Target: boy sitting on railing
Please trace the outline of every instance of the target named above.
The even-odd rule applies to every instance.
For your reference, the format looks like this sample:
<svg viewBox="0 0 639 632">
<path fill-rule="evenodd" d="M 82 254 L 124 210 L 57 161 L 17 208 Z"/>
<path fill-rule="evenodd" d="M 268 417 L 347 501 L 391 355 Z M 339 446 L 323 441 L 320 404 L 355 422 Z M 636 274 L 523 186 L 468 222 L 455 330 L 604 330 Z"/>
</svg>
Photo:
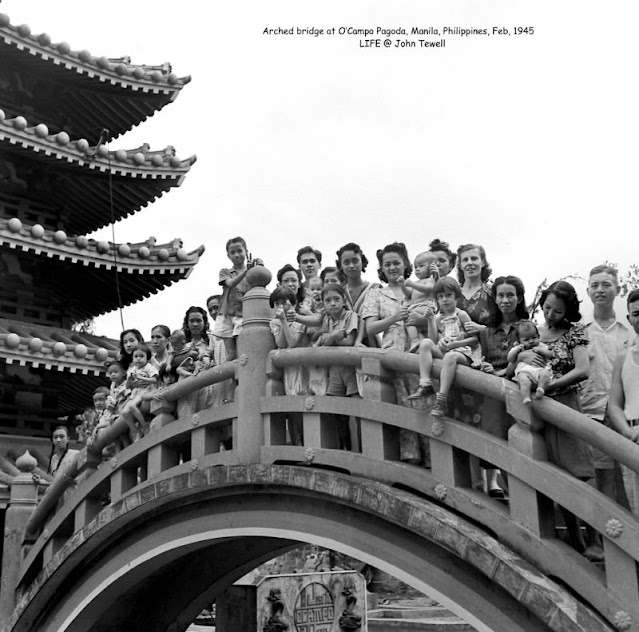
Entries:
<svg viewBox="0 0 639 632">
<path fill-rule="evenodd" d="M 322 291 L 322 295 L 325 311 L 319 331 L 318 346 L 353 346 L 357 336 L 359 319 L 356 313 L 346 309 L 346 300 L 344 287 L 336 283 L 325 286 Z M 329 367 L 327 396 L 359 397 L 355 367 L 337 365 Z M 336 415 L 339 444 L 340 449 L 350 450 L 352 446 L 347 415 Z"/>
</svg>

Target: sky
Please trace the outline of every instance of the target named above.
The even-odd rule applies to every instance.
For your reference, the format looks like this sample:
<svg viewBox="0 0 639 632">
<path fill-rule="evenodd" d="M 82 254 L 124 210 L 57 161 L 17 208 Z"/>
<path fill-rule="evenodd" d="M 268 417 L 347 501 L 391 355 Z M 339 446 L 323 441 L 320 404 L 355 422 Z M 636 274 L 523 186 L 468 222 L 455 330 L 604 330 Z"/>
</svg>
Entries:
<svg viewBox="0 0 639 632">
<path fill-rule="evenodd" d="M 3 0 L 0 7 L 14 25 L 28 23 L 33 34 L 48 32 L 54 42 L 67 41 L 72 48 L 110 57 L 130 56 L 135 64 L 159 64 L 169 60 L 178 76 L 193 76 L 174 103 L 109 145 L 111 150 L 149 143 L 154 150 L 173 144 L 179 157 L 198 156 L 183 184 L 135 215 L 115 224 L 116 242 L 140 242 L 153 234 L 160 244 L 180 236 L 189 252 L 203 243 L 207 250 L 189 278 L 123 311 L 124 326 L 139 328 L 147 337 L 156 323 L 179 327 L 186 308 L 219 291 L 218 271 L 227 264 L 224 244 L 229 237 L 243 235 L 253 256 L 262 258 L 273 273 L 285 263 L 293 263 L 298 248 L 309 244 L 323 251 L 325 265 L 333 265 L 337 248 L 351 240 L 360 244 L 371 262 L 364 276 L 376 281 L 375 251 L 392 241 L 404 241 L 412 258 L 436 237 L 457 245 L 472 242 L 484 245 L 495 276 L 512 273 L 523 278 L 529 301 L 539 283 L 575 274 L 585 276 L 591 267 L 606 260 L 618 263 L 622 271 L 637 260 L 631 237 L 637 230 L 638 91 L 635 71 L 639 42 L 635 32 L 639 10 L 636 1 L 422 0 L 312 0 L 249 0 L 234 2 L 114 0 L 102 5 L 78 0 Z M 411 27 L 487 28 L 490 36 L 410 36 Z M 117 337 L 122 327 L 118 311 L 97 318 L 96 333 Z M 339 35 L 339 29 L 406 29 L 410 35 Z M 323 28 L 322 35 L 268 35 L 265 28 Z M 444 48 L 420 48 L 418 40 L 443 40 Z M 416 41 L 415 48 L 395 47 L 396 39 Z M 92 235 L 111 241 L 110 228 Z M 586 310 L 589 305 L 581 283 L 576 283 Z M 366 40 L 380 38 L 380 47 L 366 46 Z M 510 35 L 493 33 L 493 27 L 509 29 Z M 517 26 L 529 33 L 514 34 Z"/>
</svg>

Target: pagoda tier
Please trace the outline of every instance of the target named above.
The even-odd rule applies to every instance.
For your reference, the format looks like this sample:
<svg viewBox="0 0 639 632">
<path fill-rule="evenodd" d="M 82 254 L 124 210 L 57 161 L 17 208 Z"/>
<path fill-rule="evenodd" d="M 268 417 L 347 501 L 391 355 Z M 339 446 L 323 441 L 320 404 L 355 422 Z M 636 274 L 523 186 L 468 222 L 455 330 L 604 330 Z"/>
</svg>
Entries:
<svg viewBox="0 0 639 632">
<path fill-rule="evenodd" d="M 179 186 L 195 160 L 195 155 L 182 161 L 171 146 L 159 151 L 149 151 L 148 144 L 132 150 L 108 151 L 105 145 L 91 147 L 85 139 L 71 141 L 66 131 L 50 135 L 47 126 L 40 123 L 30 128 L 24 116 L 4 120 L 4 113 L 0 110 L 0 216 L 16 216 L 28 220 L 14 206 L 19 202 L 27 214 L 32 206 L 46 228 L 62 228 L 72 234 L 88 233 L 134 213 L 173 187 Z"/>
<path fill-rule="evenodd" d="M 77 413 L 90 403 L 94 389 L 106 383 L 104 376 L 105 362 L 116 355 L 119 345 L 118 341 L 59 328 L 26 323 L 18 320 L 0 319 L 0 383 L 0 433 L 48 436 L 60 417 Z"/>
<path fill-rule="evenodd" d="M 116 137 L 135 126 L 175 99 L 182 87 L 190 81 L 190 77 L 179 78 L 172 72 L 169 64 L 153 66 L 133 65 L 128 57 L 114 59 L 93 56 L 88 50 L 73 51 L 67 42 L 53 43 L 47 34 L 32 35 L 29 25 L 12 26 L 8 15 L 0 14 L 0 89 L 3 93 L 3 105 L 9 117 L 24 115 L 47 125 L 54 134 L 64 129 L 74 138 L 86 138 L 90 144 L 96 145 L 103 127 L 109 129 L 109 138 Z"/>
<path fill-rule="evenodd" d="M 179 239 L 167 244 L 157 244 L 153 236 L 145 242 L 133 244 L 118 244 L 90 239 L 84 236 L 70 237 L 63 231 L 47 231 L 40 225 L 25 225 L 19 218 L 0 218 L 0 271 L 3 281 L 0 291 L 0 314 L 29 322 L 66 326 L 135 302 L 156 293 L 176 281 L 187 278 L 204 250 L 203 246 L 192 252 L 187 252 Z"/>
</svg>

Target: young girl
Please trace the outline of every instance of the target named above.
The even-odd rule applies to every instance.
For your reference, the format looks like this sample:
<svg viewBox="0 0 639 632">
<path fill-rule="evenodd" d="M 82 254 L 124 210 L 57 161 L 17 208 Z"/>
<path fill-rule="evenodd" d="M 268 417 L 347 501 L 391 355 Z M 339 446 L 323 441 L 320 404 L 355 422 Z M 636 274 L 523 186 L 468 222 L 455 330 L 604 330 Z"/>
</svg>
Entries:
<svg viewBox="0 0 639 632">
<path fill-rule="evenodd" d="M 414 281 L 409 278 L 404 280 L 402 286 L 404 293 L 409 300 L 409 312 L 417 311 L 423 314 L 436 311 L 437 306 L 434 296 L 434 287 L 439 278 L 437 270 L 435 255 L 431 252 L 422 252 L 415 257 L 414 268 L 418 281 Z M 407 331 L 409 339 L 409 351 L 415 351 L 423 337 L 416 326 L 407 325 Z"/>
<path fill-rule="evenodd" d="M 317 342 L 318 346 L 353 346 L 356 340 L 359 322 L 358 314 L 346 308 L 345 289 L 339 284 L 331 284 L 324 287 L 322 294 L 325 312 L 320 329 L 320 335 Z M 328 373 L 328 386 L 326 394 L 330 396 L 336 396 L 359 397 L 355 367 L 330 366 Z M 352 445 L 349 426 L 348 417 L 343 415 L 335 415 L 340 449 L 351 450 Z"/>
<path fill-rule="evenodd" d="M 287 287 L 281 285 L 272 292 L 269 302 L 274 311 L 274 317 L 269 324 L 277 348 L 293 348 L 306 345 L 305 326 L 293 321 L 297 304 L 297 296 Z M 283 372 L 284 394 L 289 395 L 308 395 L 308 373 L 305 367 L 285 367 Z M 303 425 L 301 413 L 288 413 L 288 428 L 291 441 L 293 445 L 303 445 L 303 435 L 302 431 Z"/>
<path fill-rule="evenodd" d="M 342 284 L 342 278 L 339 270 L 337 267 L 329 266 L 324 268 L 320 274 L 320 278 L 324 286 L 331 284 Z M 308 281 L 307 283 L 307 291 L 308 289 Z"/>
<path fill-rule="evenodd" d="M 64 475 L 66 470 L 76 457 L 79 451 L 69 447 L 69 440 L 68 431 L 65 426 L 58 426 L 53 430 L 52 441 L 52 447 L 49 459 L 47 473 L 53 476 L 54 480 L 59 477 Z"/>
<path fill-rule="evenodd" d="M 93 432 L 92 439 L 95 440 L 100 434 L 104 430 L 114 423 L 121 411 L 124 403 L 128 400 L 131 391 L 127 388 L 126 381 L 127 373 L 123 366 L 122 362 L 115 360 L 108 364 L 106 373 L 108 378 L 111 382 L 104 409 L 100 415 L 98 423 Z M 105 447 L 102 452 L 103 460 L 112 457 L 116 450 L 115 443 Z M 119 443 L 117 447 L 122 447 Z M 123 443 L 127 444 L 128 440 Z"/>
<path fill-rule="evenodd" d="M 548 365 L 539 367 L 532 357 L 525 357 L 524 351 L 533 350 L 548 362 L 552 359 L 554 354 L 545 343 L 540 342 L 539 333 L 535 324 L 531 321 L 522 321 L 516 325 L 518 341 L 510 350 L 507 357 L 509 363 L 516 363 L 514 382 L 518 382 L 523 403 L 528 404 L 532 403 L 531 393 L 533 386 L 536 390 L 534 394 L 535 400 L 545 396 L 545 390 L 553 376 Z"/>
<path fill-rule="evenodd" d="M 130 435 L 132 440 L 140 438 L 148 432 L 148 425 L 142 412 L 139 407 L 142 401 L 142 394 L 148 391 L 153 390 L 157 387 L 158 371 L 156 367 L 150 362 L 152 355 L 150 348 L 144 344 L 139 344 L 132 354 L 132 362 L 127 372 L 127 386 L 131 389 L 129 411 L 137 421 L 131 429 Z"/>
<path fill-rule="evenodd" d="M 434 291 L 440 312 L 436 317 L 431 310 L 427 315 L 429 320 L 428 337 L 419 343 L 420 382 L 418 388 L 408 399 L 415 399 L 427 396 L 434 392 L 431 379 L 433 358 L 444 358 L 440 375 L 440 387 L 431 415 L 436 416 L 443 416 L 446 412 L 448 393 L 453 383 L 457 364 L 469 366 L 472 360 L 472 347 L 476 347 L 478 343 L 477 334 L 465 334 L 464 325 L 471 321 L 467 313 L 457 307 L 457 301 L 461 294 L 461 288 L 455 280 L 449 277 L 445 277 L 437 282 Z"/>
</svg>

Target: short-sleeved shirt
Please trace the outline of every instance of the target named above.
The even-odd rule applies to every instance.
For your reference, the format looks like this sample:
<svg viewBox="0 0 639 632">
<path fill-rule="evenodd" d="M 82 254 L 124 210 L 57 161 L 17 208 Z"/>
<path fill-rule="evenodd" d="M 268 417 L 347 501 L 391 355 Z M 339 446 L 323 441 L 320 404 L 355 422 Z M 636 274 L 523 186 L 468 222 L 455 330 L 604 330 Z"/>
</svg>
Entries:
<svg viewBox="0 0 639 632">
<path fill-rule="evenodd" d="M 581 323 L 574 323 L 554 341 L 545 342 L 553 353 L 553 356 L 550 361 L 550 367 L 553 374 L 553 378 L 561 377 L 575 368 L 574 354 L 574 350 L 579 347 L 588 345 L 588 337 L 585 326 Z M 580 388 L 580 383 L 574 383 L 553 392 L 553 396 L 571 391 Z"/>
<path fill-rule="evenodd" d="M 396 313 L 406 302 L 398 300 L 393 291 L 388 287 L 381 287 L 367 292 L 361 312 L 361 317 L 365 320 L 372 317 L 382 320 Z M 405 324 L 402 320 L 391 324 L 382 334 L 382 348 L 403 351 L 408 351 L 408 338 Z"/>
<path fill-rule="evenodd" d="M 246 277 L 231 289 L 226 285 L 226 281 L 237 277 L 242 271 L 235 270 L 234 268 L 222 268 L 219 274 L 219 283 L 223 289 L 220 304 L 219 315 L 242 316 L 242 304 L 241 299 L 248 290 L 249 286 Z"/>
<path fill-rule="evenodd" d="M 580 401 L 583 413 L 595 419 L 603 420 L 605 415 L 614 363 L 621 353 L 632 343 L 633 335 L 628 328 L 618 321 L 604 329 L 595 320 L 586 325 L 586 330 L 589 338 L 590 376 L 583 384 L 580 396 Z"/>
<path fill-rule="evenodd" d="M 483 282 L 481 286 L 469 299 L 462 295 L 457 301 L 457 307 L 467 313 L 472 321 L 478 324 L 484 325 L 488 325 L 492 318 L 495 311 L 495 304 L 492 298 L 490 285 Z"/>
<path fill-rule="evenodd" d="M 488 326 L 480 332 L 480 342 L 484 360 L 492 364 L 495 370 L 500 370 L 505 368 L 509 365 L 507 357 L 509 349 L 518 341 L 518 333 L 516 328 L 518 322 L 507 324 L 502 324 L 498 326 Z"/>
<path fill-rule="evenodd" d="M 347 335 L 354 331 L 357 332 L 359 322 L 358 315 L 352 311 L 344 309 L 338 319 L 334 319 L 327 314 L 324 315 L 320 329 L 320 333 L 330 333 L 338 331 L 344 331 Z"/>
</svg>

